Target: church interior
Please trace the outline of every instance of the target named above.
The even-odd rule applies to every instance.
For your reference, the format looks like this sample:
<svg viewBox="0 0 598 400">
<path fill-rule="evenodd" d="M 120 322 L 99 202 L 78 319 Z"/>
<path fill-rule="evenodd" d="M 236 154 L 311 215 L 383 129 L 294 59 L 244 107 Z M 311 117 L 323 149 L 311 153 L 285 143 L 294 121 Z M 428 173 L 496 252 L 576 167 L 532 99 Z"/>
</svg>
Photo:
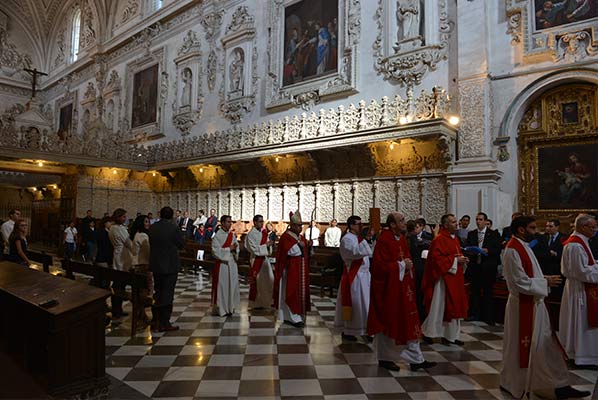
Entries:
<svg viewBox="0 0 598 400">
<path fill-rule="evenodd" d="M 201 398 L 362 400 L 369 399 L 520 399 L 505 384 L 507 338 L 513 290 L 506 254 L 512 242 L 524 238 L 513 221 L 520 215 L 535 217 L 536 237 L 528 242 L 542 272 L 525 270 L 531 280 L 543 274 L 550 287 L 543 301 L 555 341 L 561 336 L 569 276 L 561 271 L 563 248 L 581 246 L 564 239 L 582 231 L 588 214 L 598 219 L 598 99 L 598 2 L 585 0 L 1 0 L 0 5 L 0 216 L 4 253 L 0 271 L 0 398 L 71 399 L 197 399 Z M 398 228 L 395 238 L 409 238 L 411 260 L 401 250 L 399 287 L 407 287 L 405 275 L 419 296 L 434 253 L 427 250 L 450 224 L 447 214 L 457 219 L 452 237 L 461 240 L 450 261 L 463 282 L 458 289 L 471 307 L 459 318 L 458 339 L 428 337 L 424 302 L 418 296 L 417 353 L 428 361 L 405 361 L 405 354 L 385 366 L 366 310 L 376 295 L 374 271 L 384 252 L 382 232 Z M 158 327 L 144 319 L 162 299 L 153 263 L 117 268 L 117 248 L 110 229 L 110 261 L 100 260 L 99 234 L 107 222 L 122 227 L 133 243 L 136 217 L 149 220 L 149 244 L 155 224 L 170 220 L 163 207 L 171 207 L 182 238 L 169 313 L 172 325 Z M 262 307 L 254 305 L 257 274 L 267 266 L 271 276 L 268 291 L 289 293 L 291 271 L 280 260 L 299 256 L 280 252 L 292 227 L 299 225 L 295 247 L 307 265 L 307 304 L 299 323 L 278 317 L 278 298 Z M 369 244 L 360 272 L 368 264 L 362 333 L 354 335 L 338 324 L 342 286 L 353 279 L 337 230 Z M 583 338 L 591 353 L 584 359 L 572 355 L 564 342 L 568 385 L 598 400 L 598 328 Z M 231 286 L 240 303 L 224 315 L 213 309 L 222 291 L 222 264 L 236 271 Z M 248 243 L 260 216 L 262 222 L 266 254 L 256 254 Z M 591 270 L 598 247 L 590 238 L 587 259 L 594 284 L 598 282 L 598 268 Z M 232 232 L 222 246 L 235 261 L 220 259 L 216 231 Z M 496 259 L 481 290 L 473 268 L 492 264 Z M 496 236 L 497 252 L 488 251 L 484 237 Z M 557 234 L 563 237 L 559 251 L 551 249 Z M 535 392 L 533 378 L 528 378 L 524 392 Z M 557 391 L 546 398 L 574 398 Z M 550 280 L 562 277 L 560 287 Z"/>
</svg>

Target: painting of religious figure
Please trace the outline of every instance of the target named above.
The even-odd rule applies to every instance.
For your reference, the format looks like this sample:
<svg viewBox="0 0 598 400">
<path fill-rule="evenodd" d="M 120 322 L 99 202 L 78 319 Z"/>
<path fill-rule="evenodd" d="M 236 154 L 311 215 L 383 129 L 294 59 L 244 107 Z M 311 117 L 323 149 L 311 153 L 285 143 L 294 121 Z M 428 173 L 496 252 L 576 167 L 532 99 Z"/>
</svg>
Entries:
<svg viewBox="0 0 598 400">
<path fill-rule="evenodd" d="M 303 0 L 285 7 L 284 38 L 284 53 L 283 85 L 289 85 L 337 71 L 338 57 L 338 0 Z"/>
<path fill-rule="evenodd" d="M 598 2 L 591 0 L 535 0 L 535 22 L 536 30 L 548 29 L 572 23 L 588 20 L 588 19 L 598 17 Z"/>
<path fill-rule="evenodd" d="M 593 144 L 538 147 L 538 192 L 539 208 L 546 210 L 588 210 L 597 208 L 598 192 L 598 142 Z"/>
<path fill-rule="evenodd" d="M 70 103 L 60 108 L 59 121 L 59 126 L 58 133 L 59 137 L 63 140 L 70 135 L 70 132 L 72 128 L 72 123 L 73 105 L 74 104 Z"/>
<path fill-rule="evenodd" d="M 579 117 L 578 102 L 570 102 L 568 103 L 562 103 L 562 120 L 563 124 L 579 124 Z"/>
<path fill-rule="evenodd" d="M 158 83 L 158 63 L 152 66 L 136 73 L 133 78 L 132 109 L 132 128 L 139 127 L 151 123 L 155 123 L 157 119 Z"/>
</svg>

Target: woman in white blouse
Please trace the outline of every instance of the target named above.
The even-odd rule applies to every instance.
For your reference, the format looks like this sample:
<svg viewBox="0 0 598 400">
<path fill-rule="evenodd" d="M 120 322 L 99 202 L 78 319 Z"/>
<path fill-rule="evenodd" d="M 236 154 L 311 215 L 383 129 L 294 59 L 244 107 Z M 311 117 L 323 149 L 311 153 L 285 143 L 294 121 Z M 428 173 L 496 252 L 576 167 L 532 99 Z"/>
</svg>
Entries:
<svg viewBox="0 0 598 400">
<path fill-rule="evenodd" d="M 152 274 L 149 270 L 149 262 L 150 248 L 148 232 L 151 224 L 148 216 L 144 215 L 140 215 L 135 220 L 130 231 L 130 238 L 132 241 L 132 247 L 131 251 L 132 257 L 132 266 L 136 272 L 146 274 L 148 278 L 148 287 L 140 292 L 140 304 L 144 304 L 144 306 L 151 306 L 152 302 L 152 297 L 153 285 Z M 137 316 L 147 324 L 150 324 L 150 319 L 143 308 L 138 309 L 141 315 Z"/>
</svg>

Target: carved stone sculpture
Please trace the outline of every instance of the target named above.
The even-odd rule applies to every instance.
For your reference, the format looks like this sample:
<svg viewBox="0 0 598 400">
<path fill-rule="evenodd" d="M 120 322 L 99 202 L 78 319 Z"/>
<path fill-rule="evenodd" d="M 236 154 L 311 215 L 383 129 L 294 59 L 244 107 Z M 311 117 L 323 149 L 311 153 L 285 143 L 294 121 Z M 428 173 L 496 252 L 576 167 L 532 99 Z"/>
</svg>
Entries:
<svg viewBox="0 0 598 400">
<path fill-rule="evenodd" d="M 181 100 L 181 107 L 189 107 L 192 101 L 191 96 L 192 98 L 192 73 L 189 68 L 185 68 L 182 73 L 182 78 L 183 84 Z"/>
<path fill-rule="evenodd" d="M 230 90 L 229 97 L 243 97 L 243 84 L 244 62 L 244 57 L 243 52 L 239 47 L 232 52 L 234 58 L 229 67 Z"/>
<path fill-rule="evenodd" d="M 398 38 L 399 41 L 418 37 L 420 34 L 420 21 L 421 13 L 419 0 L 399 0 L 397 3 L 397 18 L 402 28 Z"/>
</svg>

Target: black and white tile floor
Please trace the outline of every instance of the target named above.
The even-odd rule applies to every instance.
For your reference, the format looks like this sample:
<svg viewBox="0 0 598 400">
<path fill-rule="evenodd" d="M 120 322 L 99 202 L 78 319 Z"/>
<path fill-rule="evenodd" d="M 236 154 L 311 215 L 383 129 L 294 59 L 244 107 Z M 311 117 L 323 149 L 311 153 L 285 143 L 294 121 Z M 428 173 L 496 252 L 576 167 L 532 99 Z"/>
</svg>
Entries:
<svg viewBox="0 0 598 400">
<path fill-rule="evenodd" d="M 272 313 L 252 313 L 247 310 L 248 287 L 241 286 L 241 313 L 229 318 L 210 316 L 210 286 L 207 276 L 180 275 L 176 290 L 173 319 L 181 330 L 167 333 L 139 332 L 134 339 L 129 337 L 129 320 L 106 330 L 106 370 L 112 381 L 110 398 L 146 399 L 196 399 L 200 398 L 365 400 L 370 399 L 506 399 L 511 398 L 499 390 L 499 373 L 501 366 L 502 328 L 468 323 L 462 327 L 464 346 L 422 345 L 426 359 L 438 362 L 438 366 L 426 372 L 410 372 L 407 365 L 401 364 L 401 372 L 395 373 L 379 368 L 371 345 L 363 343 L 342 343 L 339 330 L 333 329 L 334 299 L 312 296 L 313 310 L 308 316 L 306 328 L 302 330 L 277 323 Z M 570 371 L 572 383 L 576 388 L 593 391 L 593 398 L 598 398 L 596 387 L 598 371 Z"/>
</svg>

